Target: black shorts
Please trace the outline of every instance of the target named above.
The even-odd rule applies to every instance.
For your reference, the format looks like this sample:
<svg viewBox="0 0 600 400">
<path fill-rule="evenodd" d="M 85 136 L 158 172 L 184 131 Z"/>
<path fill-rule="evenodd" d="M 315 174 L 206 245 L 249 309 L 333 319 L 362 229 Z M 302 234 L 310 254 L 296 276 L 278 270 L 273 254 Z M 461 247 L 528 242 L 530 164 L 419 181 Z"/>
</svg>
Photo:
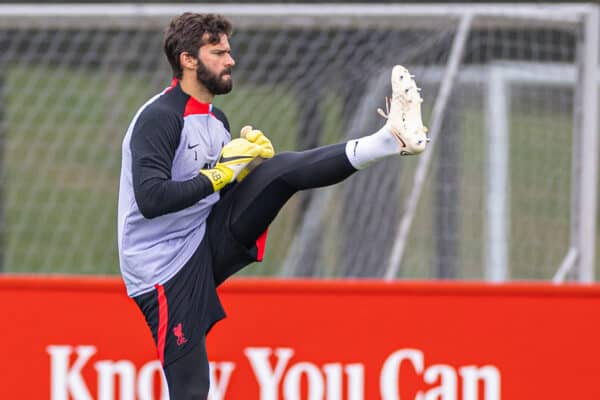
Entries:
<svg viewBox="0 0 600 400">
<path fill-rule="evenodd" d="M 204 337 L 215 323 L 226 316 L 215 288 L 230 276 L 249 263 L 262 260 L 265 239 L 266 235 L 261 236 L 254 247 L 247 248 L 234 238 L 229 229 L 229 219 L 233 198 L 232 191 L 227 191 L 213 208 L 207 222 L 207 228 L 204 238 L 192 256 L 180 271 L 162 285 L 157 284 L 154 290 L 135 297 L 134 300 L 141 310 L 152 333 L 157 349 L 158 356 L 164 367 L 185 355 L 198 344 L 203 344 Z"/>
</svg>

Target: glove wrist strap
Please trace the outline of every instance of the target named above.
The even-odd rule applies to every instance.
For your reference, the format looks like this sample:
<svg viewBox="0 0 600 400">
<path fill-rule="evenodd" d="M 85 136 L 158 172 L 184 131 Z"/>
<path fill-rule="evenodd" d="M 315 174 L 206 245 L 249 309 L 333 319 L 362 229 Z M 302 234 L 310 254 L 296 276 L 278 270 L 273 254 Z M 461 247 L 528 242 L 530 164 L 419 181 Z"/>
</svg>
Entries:
<svg viewBox="0 0 600 400">
<path fill-rule="evenodd" d="M 232 181 L 233 177 L 233 171 L 228 168 L 221 166 L 217 166 L 212 169 L 203 169 L 199 171 L 199 172 L 207 177 L 211 183 L 215 192 L 220 190 Z"/>
</svg>

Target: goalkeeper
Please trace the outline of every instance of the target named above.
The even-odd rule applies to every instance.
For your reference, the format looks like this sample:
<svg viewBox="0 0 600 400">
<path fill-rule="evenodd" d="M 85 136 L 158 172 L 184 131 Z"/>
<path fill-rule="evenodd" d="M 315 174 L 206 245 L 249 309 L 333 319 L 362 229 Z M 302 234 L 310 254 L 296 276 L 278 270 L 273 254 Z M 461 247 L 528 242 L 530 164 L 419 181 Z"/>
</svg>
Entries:
<svg viewBox="0 0 600 400">
<path fill-rule="evenodd" d="M 335 184 L 372 163 L 389 156 L 415 154 L 424 150 L 427 142 L 426 130 L 421 121 L 420 96 L 412 76 L 401 66 L 394 67 L 391 74 L 392 94 L 387 113 L 381 112 L 388 122 L 378 131 L 358 139 L 301 152 L 286 152 L 275 155 L 272 144 L 262 132 L 249 126 L 242 129 L 242 137 L 231 140 L 230 129 L 226 115 L 211 104 L 215 95 L 228 93 L 232 88 L 232 69 L 235 64 L 229 45 L 231 23 L 220 15 L 185 13 L 173 19 L 165 32 L 164 51 L 173 71 L 174 79 L 169 87 L 145 103 L 134 116 L 123 141 L 118 210 L 118 241 L 121 272 L 128 292 L 142 312 L 152 333 L 167 381 L 171 400 L 206 399 L 209 387 L 209 368 L 204 337 L 214 324 L 225 316 L 215 288 L 247 264 L 262 259 L 267 229 L 283 205 L 296 191 Z"/>
</svg>

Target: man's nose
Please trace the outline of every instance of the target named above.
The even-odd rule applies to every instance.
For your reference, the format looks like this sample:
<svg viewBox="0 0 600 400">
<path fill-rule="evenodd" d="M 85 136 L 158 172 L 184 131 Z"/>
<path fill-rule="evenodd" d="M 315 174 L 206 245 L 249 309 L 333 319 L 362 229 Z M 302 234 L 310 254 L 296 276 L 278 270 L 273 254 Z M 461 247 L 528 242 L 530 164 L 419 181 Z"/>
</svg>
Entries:
<svg viewBox="0 0 600 400">
<path fill-rule="evenodd" d="M 230 55 L 228 55 L 228 58 L 226 62 L 228 66 L 232 66 L 231 67 L 235 65 L 235 61 L 233 57 Z"/>
</svg>

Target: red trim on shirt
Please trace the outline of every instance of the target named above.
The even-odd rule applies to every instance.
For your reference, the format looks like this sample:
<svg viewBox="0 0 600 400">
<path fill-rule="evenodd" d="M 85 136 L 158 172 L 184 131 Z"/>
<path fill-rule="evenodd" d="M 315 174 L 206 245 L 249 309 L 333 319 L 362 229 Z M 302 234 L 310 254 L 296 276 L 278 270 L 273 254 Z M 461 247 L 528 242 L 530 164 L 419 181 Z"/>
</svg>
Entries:
<svg viewBox="0 0 600 400">
<path fill-rule="evenodd" d="M 178 82 L 178 79 L 174 77 L 171 82 L 169 86 L 166 88 L 164 92 L 166 93 L 168 92 L 177 86 Z"/>
<path fill-rule="evenodd" d="M 265 250 L 268 231 L 268 227 L 259 237 L 256 241 L 256 245 L 258 250 L 257 255 L 257 261 L 262 261 L 263 259 Z"/>
<path fill-rule="evenodd" d="M 211 108 L 211 104 L 207 103 L 202 103 L 192 97 L 190 97 L 187 102 L 184 113 L 184 117 L 191 115 L 202 114 L 209 114 Z"/>
<path fill-rule="evenodd" d="M 166 336 L 168 323 L 168 309 L 167 300 L 164 292 L 164 288 L 161 284 L 156 284 L 155 287 L 157 291 L 158 303 L 158 310 L 159 316 L 158 321 L 157 344 L 158 357 L 164 366 L 164 356 L 166 340 Z"/>
</svg>

